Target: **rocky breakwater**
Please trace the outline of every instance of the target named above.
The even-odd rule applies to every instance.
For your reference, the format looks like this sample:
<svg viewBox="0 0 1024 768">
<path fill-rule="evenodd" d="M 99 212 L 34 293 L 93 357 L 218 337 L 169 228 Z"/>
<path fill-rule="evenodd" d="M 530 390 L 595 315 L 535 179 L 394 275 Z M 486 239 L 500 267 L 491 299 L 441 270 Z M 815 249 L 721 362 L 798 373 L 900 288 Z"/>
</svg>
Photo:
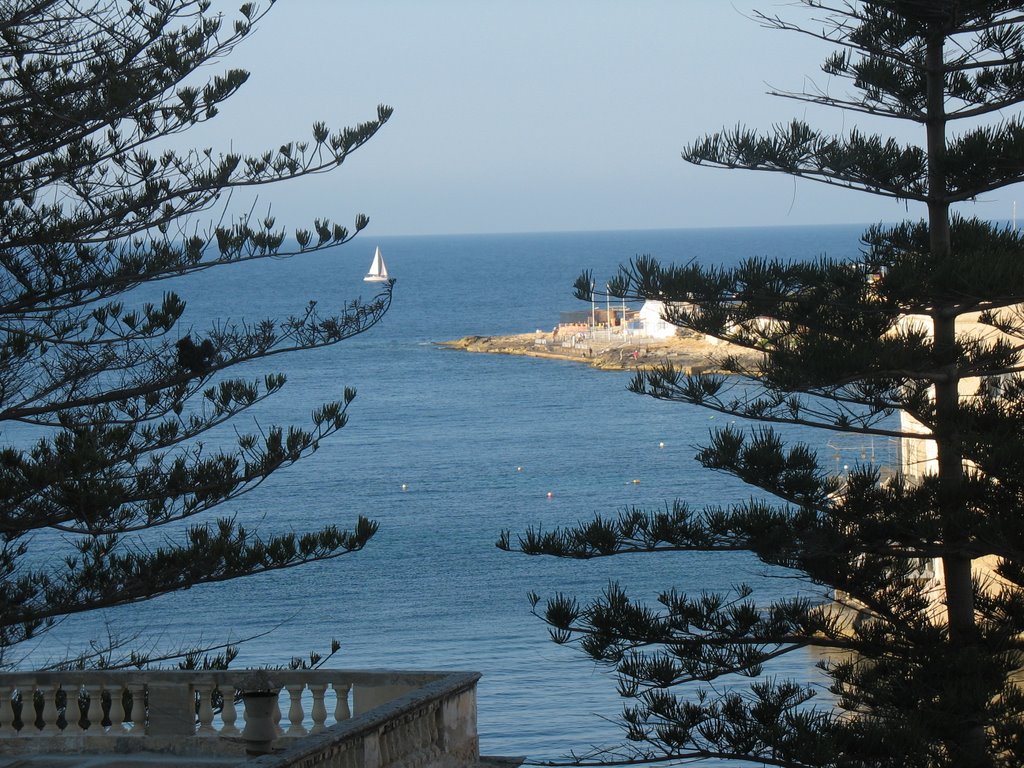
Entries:
<svg viewBox="0 0 1024 768">
<path fill-rule="evenodd" d="M 608 338 L 577 338 L 559 339 L 557 335 L 539 333 L 498 336 L 469 336 L 456 340 L 437 343 L 442 347 L 473 352 L 514 355 L 564 360 L 583 363 L 605 370 L 626 370 L 647 369 L 668 364 L 690 373 L 704 372 L 718 370 L 715 360 L 727 351 L 727 345 L 711 343 L 701 336 L 680 336 L 667 339 L 658 339 L 612 336 Z"/>
</svg>

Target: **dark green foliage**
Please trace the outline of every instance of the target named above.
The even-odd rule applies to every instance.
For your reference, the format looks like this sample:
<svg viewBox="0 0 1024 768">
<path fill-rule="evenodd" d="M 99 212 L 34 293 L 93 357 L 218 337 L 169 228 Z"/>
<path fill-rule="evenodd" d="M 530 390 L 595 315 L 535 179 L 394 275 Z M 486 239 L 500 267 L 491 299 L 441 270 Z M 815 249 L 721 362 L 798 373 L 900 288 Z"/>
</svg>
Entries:
<svg viewBox="0 0 1024 768">
<path fill-rule="evenodd" d="M 354 390 L 316 408 L 307 427 L 260 427 L 255 434 L 238 433 L 234 448 L 215 449 L 201 440 L 206 433 L 282 390 L 286 378 L 276 372 L 251 381 L 228 377 L 231 367 L 271 355 L 332 345 L 369 329 L 390 305 L 391 285 L 369 303 L 353 302 L 327 313 L 312 302 L 289 318 L 227 324 L 190 332 L 178 326 L 186 302 L 170 291 L 157 303 L 141 303 L 130 292 L 142 284 L 250 260 L 309 252 L 345 243 L 369 222 L 360 214 L 351 229 L 321 219 L 294 233 L 295 247 L 271 215 L 206 225 L 230 192 L 332 170 L 371 138 L 392 114 L 385 105 L 367 122 L 335 132 L 317 122 L 308 140 L 289 142 L 249 157 L 200 147 L 177 152 L 166 139 L 217 116 L 218 106 L 245 84 L 248 74 L 236 68 L 212 74 L 210 68 L 249 35 L 267 11 L 247 2 L 233 21 L 211 12 L 207 0 L 83 3 L 76 0 L 16 0 L 4 3 L 0 21 L 0 421 L 5 425 L 0 464 L 0 665 L 8 648 L 38 634 L 63 615 L 152 598 L 167 592 L 338 556 L 365 546 L 377 525 L 360 516 L 350 531 L 331 525 L 317 531 L 255 536 L 243 523 L 242 507 L 216 522 L 198 517 L 250 490 L 278 470 L 315 451 L 321 440 L 343 428 Z M 61 557 L 34 557 L 35 536 L 67 542 Z M 81 658 L 109 664 L 109 656 L 95 646 Z M 163 527 L 194 518 L 198 522 L 165 535 Z"/>
<path fill-rule="evenodd" d="M 608 285 L 612 297 L 663 300 L 667 321 L 728 341 L 744 352 L 717 361 L 726 374 L 688 374 L 669 367 L 637 373 L 629 389 L 661 400 L 691 404 L 762 423 L 746 431 L 731 427 L 717 431 L 695 457 L 704 467 L 732 474 L 760 491 L 755 499 L 732 507 L 695 509 L 681 501 L 656 513 L 632 510 L 567 529 L 503 534 L 498 546 L 530 553 L 580 558 L 658 551 L 749 551 L 768 564 L 789 569 L 819 588 L 817 599 L 758 600 L 751 586 L 726 594 L 685 595 L 667 588 L 655 607 L 632 599 L 616 584 L 588 605 L 567 596 L 531 600 L 558 642 L 575 642 L 591 657 L 615 667 L 621 694 L 633 701 L 623 710 L 624 746 L 573 757 L 576 763 L 681 762 L 691 758 L 726 758 L 773 766 L 1019 766 L 1024 763 L 1024 696 L 1018 683 L 1024 658 L 1024 241 L 1016 231 L 952 213 L 949 206 L 1024 179 L 1023 125 L 1013 110 L 1024 100 L 1024 3 L 960 0 L 875 0 L 834 3 L 805 0 L 812 22 L 760 16 L 766 26 L 811 35 L 839 47 L 822 69 L 854 90 L 844 97 L 835 81 L 826 90 L 780 96 L 922 124 L 921 145 L 904 145 L 857 128 L 840 137 L 822 134 L 801 122 L 762 131 L 734 128 L 692 143 L 682 154 L 691 163 L 779 172 L 925 204 L 925 219 L 867 231 L 859 260 L 804 263 L 750 259 L 733 269 L 662 264 L 648 255 L 635 258 Z M 935 445 L 937 456 L 926 468 L 859 465 L 832 477 L 807 446 L 785 444 L 772 422 Z M 816 688 L 773 678 L 773 660 L 809 648 L 816 649 L 831 695 L 818 702 Z M 955 121 L 1001 111 L 1000 119 L 954 132 Z M 587 272 L 576 283 L 577 296 L 590 301 L 594 277 Z"/>
</svg>

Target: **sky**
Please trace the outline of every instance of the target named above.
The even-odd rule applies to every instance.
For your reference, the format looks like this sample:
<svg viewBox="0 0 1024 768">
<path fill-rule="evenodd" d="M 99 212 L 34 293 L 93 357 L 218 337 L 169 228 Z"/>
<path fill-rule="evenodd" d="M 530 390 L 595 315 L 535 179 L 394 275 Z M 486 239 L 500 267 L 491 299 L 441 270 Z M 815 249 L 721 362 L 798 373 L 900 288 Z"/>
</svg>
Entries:
<svg viewBox="0 0 1024 768">
<path fill-rule="evenodd" d="M 189 142 L 251 152 L 307 137 L 317 119 L 337 128 L 374 117 L 379 102 L 393 106 L 394 116 L 378 135 L 333 173 L 261 190 L 257 199 L 237 200 L 294 227 L 321 216 L 347 225 L 360 211 L 370 217 L 373 235 L 404 235 L 864 223 L 922 217 L 921 207 L 770 173 L 695 167 L 680 159 L 682 147 L 706 134 L 741 124 L 763 128 L 798 116 L 827 131 L 843 131 L 855 126 L 919 142 L 917 127 L 822 108 L 767 95 L 767 89 L 800 90 L 811 84 L 838 89 L 818 68 L 831 48 L 802 35 L 765 29 L 750 16 L 753 9 L 805 20 L 807 12 L 781 0 L 280 0 L 251 39 L 214 67 L 237 66 L 250 70 L 250 80 L 212 123 L 188 134 Z M 1010 219 L 1016 188 L 981 199 L 965 212 L 985 218 Z"/>
</svg>

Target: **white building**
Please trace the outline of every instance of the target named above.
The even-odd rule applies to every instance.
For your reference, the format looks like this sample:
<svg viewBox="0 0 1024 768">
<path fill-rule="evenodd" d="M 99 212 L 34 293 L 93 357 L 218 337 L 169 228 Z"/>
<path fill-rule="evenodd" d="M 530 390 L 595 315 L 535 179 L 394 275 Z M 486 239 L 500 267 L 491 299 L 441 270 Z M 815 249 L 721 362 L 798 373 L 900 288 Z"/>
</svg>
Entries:
<svg viewBox="0 0 1024 768">
<path fill-rule="evenodd" d="M 656 339 L 673 338 L 677 333 L 678 327 L 665 321 L 663 316 L 665 307 L 663 301 L 647 300 L 639 311 L 638 316 L 640 323 L 640 330 L 642 335 Z"/>
</svg>

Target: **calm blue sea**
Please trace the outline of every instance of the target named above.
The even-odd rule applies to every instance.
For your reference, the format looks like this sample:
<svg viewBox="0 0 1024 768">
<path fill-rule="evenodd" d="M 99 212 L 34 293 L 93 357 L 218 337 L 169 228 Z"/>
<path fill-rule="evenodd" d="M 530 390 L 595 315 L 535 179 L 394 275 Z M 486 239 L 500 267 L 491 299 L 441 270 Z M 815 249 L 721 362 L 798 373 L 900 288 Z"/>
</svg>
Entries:
<svg viewBox="0 0 1024 768">
<path fill-rule="evenodd" d="M 211 643 L 263 634 L 244 645 L 239 664 L 285 663 L 293 655 L 326 648 L 333 637 L 343 644 L 333 666 L 361 667 L 480 670 L 479 723 L 483 753 L 552 757 L 618 738 L 608 721 L 621 710 L 613 678 L 571 648 L 553 645 L 542 622 L 530 615 L 527 591 L 594 596 L 613 579 L 646 598 L 671 585 L 685 591 L 720 590 L 748 581 L 762 601 L 801 587 L 742 554 L 619 557 L 586 563 L 501 553 L 494 544 L 502 528 L 554 527 L 634 505 L 658 509 L 676 498 L 723 503 L 747 498 L 749 491 L 732 478 L 702 470 L 693 460 L 695 447 L 722 418 L 692 407 L 661 403 L 626 393 L 627 375 L 548 360 L 474 354 L 438 348 L 434 342 L 462 337 L 552 329 L 561 311 L 582 309 L 570 290 L 581 269 L 592 269 L 599 281 L 635 255 L 649 253 L 663 259 L 728 265 L 745 256 L 852 256 L 858 253 L 860 226 L 378 238 L 369 233 L 333 253 L 228 268 L 171 283 L 189 302 L 187 319 L 199 332 L 215 318 L 227 322 L 301 312 L 310 298 L 329 308 L 374 290 L 361 279 L 378 244 L 396 281 L 393 307 L 379 328 L 331 349 L 267 361 L 250 372 L 287 371 L 287 391 L 233 426 L 243 432 L 276 422 L 304 422 L 317 402 L 338 397 L 345 386 L 358 388 L 348 426 L 317 453 L 218 513 L 235 513 L 252 528 L 271 531 L 350 523 L 361 513 L 379 521 L 382 530 L 364 551 L 305 568 L 192 590 L 105 614 L 69 619 L 32 651 L 38 659 L 111 636 L 135 638 L 133 645 L 173 647 L 184 639 Z M 839 465 L 857 460 L 867 448 L 860 442 L 804 434 Z M 803 656 L 771 671 L 811 680 L 814 659 Z"/>
</svg>

